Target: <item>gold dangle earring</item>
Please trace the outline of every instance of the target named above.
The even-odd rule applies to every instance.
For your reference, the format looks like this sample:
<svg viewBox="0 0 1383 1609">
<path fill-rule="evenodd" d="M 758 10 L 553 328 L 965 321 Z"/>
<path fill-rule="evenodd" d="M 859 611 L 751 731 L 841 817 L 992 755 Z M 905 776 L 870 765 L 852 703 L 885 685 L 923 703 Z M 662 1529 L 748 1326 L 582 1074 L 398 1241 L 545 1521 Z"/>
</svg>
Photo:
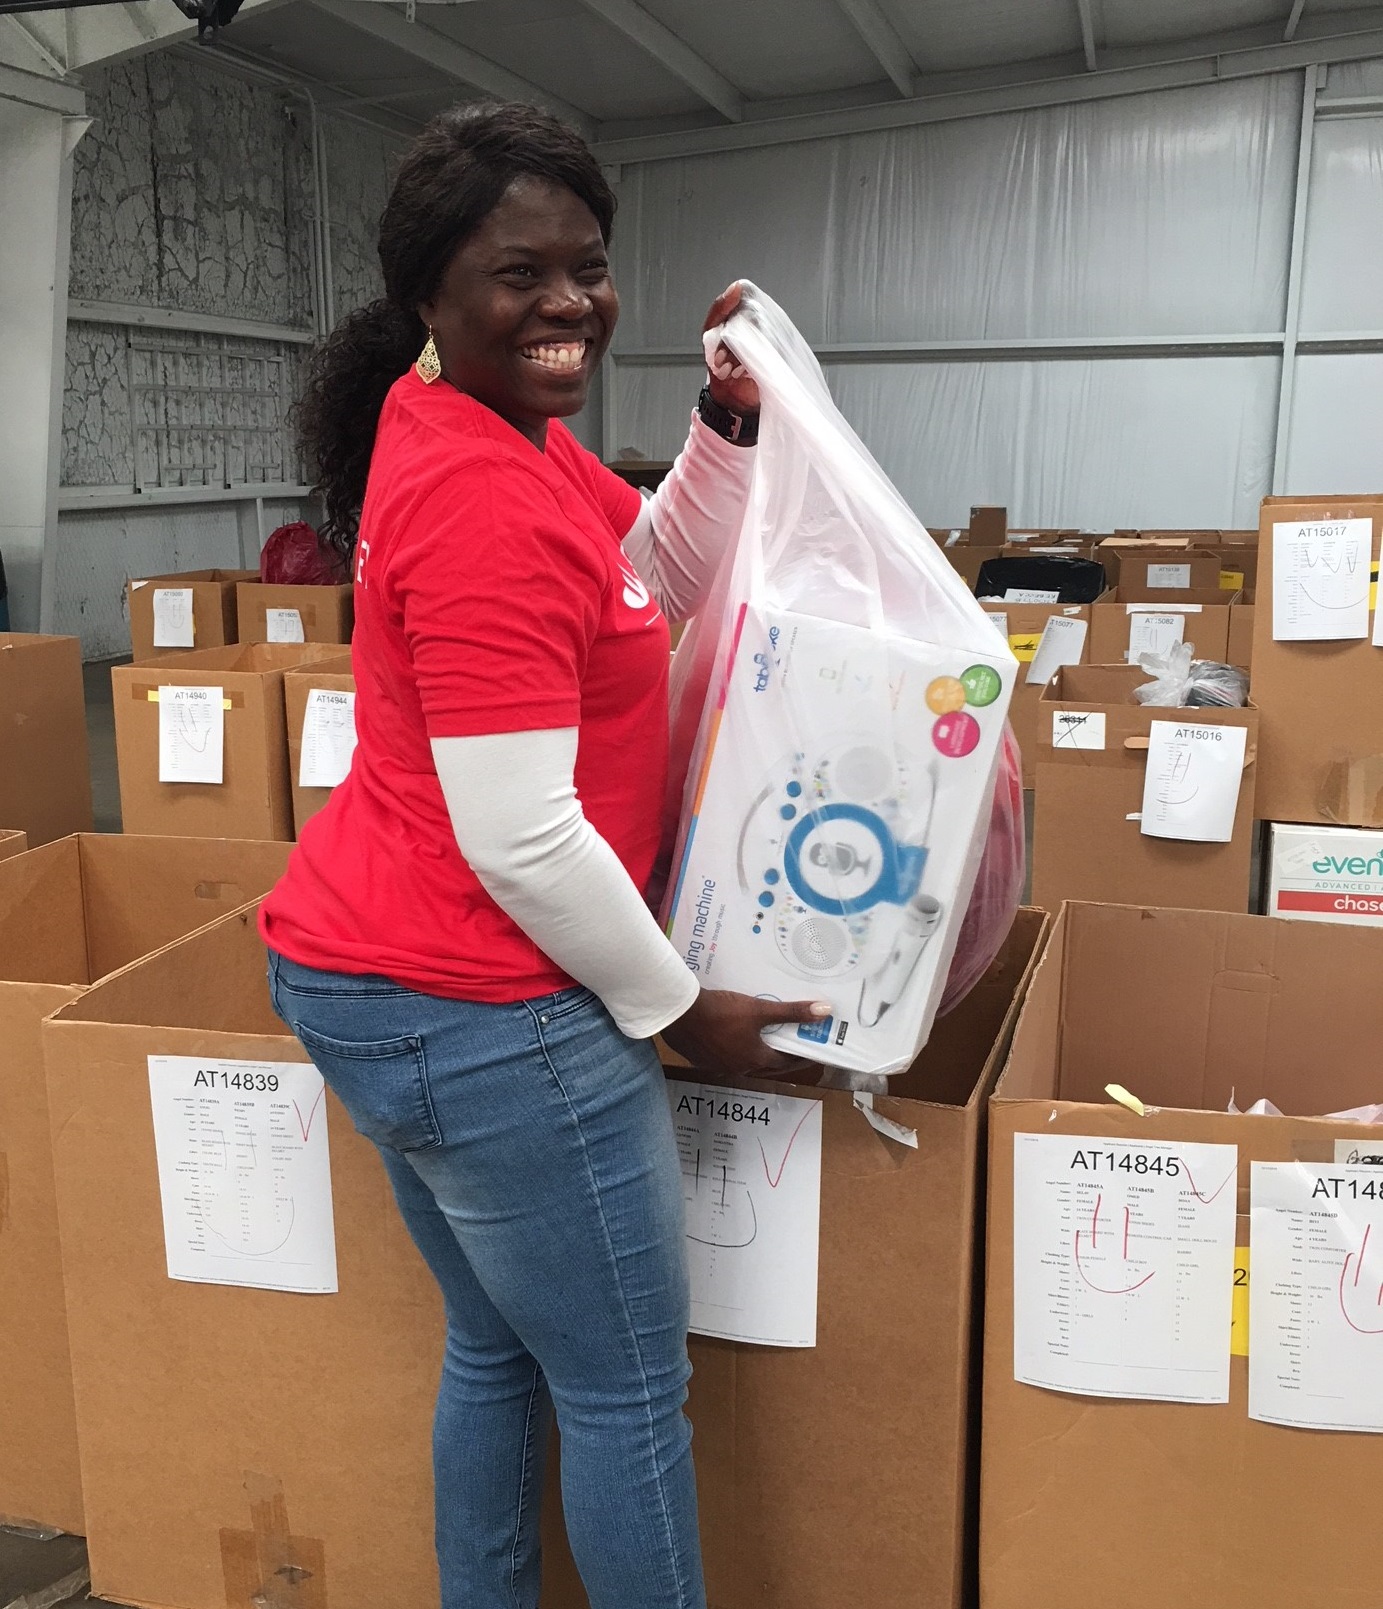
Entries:
<svg viewBox="0 0 1383 1609">
<path fill-rule="evenodd" d="M 426 384 L 431 385 L 441 376 L 442 370 L 431 327 L 429 326 L 427 342 L 415 363 L 415 370 L 421 380 Z"/>
</svg>

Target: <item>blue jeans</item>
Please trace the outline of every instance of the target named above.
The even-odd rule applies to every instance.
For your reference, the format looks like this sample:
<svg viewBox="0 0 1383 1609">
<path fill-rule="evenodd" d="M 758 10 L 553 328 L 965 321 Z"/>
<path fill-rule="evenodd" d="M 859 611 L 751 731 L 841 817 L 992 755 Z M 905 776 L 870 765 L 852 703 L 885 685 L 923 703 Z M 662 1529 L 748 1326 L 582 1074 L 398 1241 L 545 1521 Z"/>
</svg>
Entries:
<svg viewBox="0 0 1383 1609">
<path fill-rule="evenodd" d="M 663 1078 L 651 1044 L 623 1037 L 596 997 L 582 988 L 504 1006 L 443 1000 L 401 988 L 384 978 L 319 972 L 270 952 L 270 986 L 275 1009 L 305 1047 L 360 1132 L 379 1147 L 406 1224 L 444 1294 L 448 1329 L 434 1433 L 436 1532 L 444 1609 L 537 1609 L 540 1565 L 539 1518 L 545 1453 L 554 1406 L 562 1441 L 562 1489 L 568 1536 L 593 1609 L 703 1609 L 704 1599 L 686 1396 L 689 1301 L 680 1168 Z"/>
</svg>

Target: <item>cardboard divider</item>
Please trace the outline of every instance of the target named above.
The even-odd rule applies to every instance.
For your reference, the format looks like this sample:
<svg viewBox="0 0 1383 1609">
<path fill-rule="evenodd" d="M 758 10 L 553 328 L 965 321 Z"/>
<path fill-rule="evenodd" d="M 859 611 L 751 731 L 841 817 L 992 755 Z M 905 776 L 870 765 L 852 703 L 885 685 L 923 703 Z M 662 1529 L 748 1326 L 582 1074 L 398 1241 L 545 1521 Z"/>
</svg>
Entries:
<svg viewBox="0 0 1383 1609">
<path fill-rule="evenodd" d="M 1014 1135 L 1032 1133 L 1233 1144 L 1239 1148 L 1239 1242 L 1243 1244 L 1252 1161 L 1333 1162 L 1337 1139 L 1370 1141 L 1383 1150 L 1383 1129 L 1315 1116 L 1383 1098 L 1377 1047 L 1383 1039 L 1383 995 L 1372 985 L 1383 966 L 1383 932 L 1210 912 L 1071 904 L 1052 930 L 991 1106 L 982 1501 L 982 1600 L 987 1609 L 1028 1609 L 1032 1604 L 1109 1603 L 1128 1609 L 1199 1605 L 1217 1609 L 1287 1609 L 1368 1599 L 1375 1573 L 1373 1513 L 1383 1466 L 1383 1437 L 1283 1428 L 1247 1418 L 1247 1359 L 1230 1356 L 1230 1402 L 1207 1406 L 1070 1395 L 1016 1383 L 1014 1364 Z M 1280 1118 L 1230 1114 L 1225 1108 L 1234 1093 L 1242 1106 L 1264 1095 L 1290 1115 Z M 1102 1092 L 1114 1080 L 1150 1105 L 1141 1118 Z"/>
<path fill-rule="evenodd" d="M 1009 1040 L 1046 924 L 1041 914 L 1024 909 L 987 978 L 937 1028 L 915 1065 L 873 1100 L 877 1112 L 917 1134 L 913 1150 L 872 1130 L 849 1092 L 750 1079 L 712 1079 L 672 1066 L 668 1076 L 739 1088 L 781 1091 L 820 1101 L 824 1107 L 818 1345 L 800 1352 L 693 1337 L 690 1404 L 710 1604 L 720 1609 L 833 1609 L 856 1603 L 886 1608 L 960 1609 L 973 1591 L 977 1295 L 985 1102 Z M 544 1609 L 579 1609 L 586 1602 L 561 1534 L 554 1475 L 546 1504 Z"/>
<path fill-rule="evenodd" d="M 83 835 L 57 841 L 0 863 L 0 1042 L 4 1047 L 0 1095 L 0 1165 L 6 1182 L 0 1226 L 0 1515 L 78 1533 L 84 1529 L 78 1450 L 40 1026 L 44 1016 L 78 996 L 88 983 L 260 896 L 282 873 L 289 850 L 286 844 Z M 111 1253 L 114 1222 L 95 1227 L 95 1242 L 105 1256 Z M 91 1180 L 94 1190 L 117 1161 L 109 1156 Z"/>
<path fill-rule="evenodd" d="M 438 1589 L 432 1538 L 431 1423 L 444 1335 L 440 1296 L 399 1217 L 380 1158 L 329 1093 L 325 1101 L 340 1289 L 330 1296 L 173 1281 L 167 1274 L 159 1181 L 150 1111 L 150 1054 L 303 1063 L 307 1056 L 272 1012 L 254 908 L 248 906 L 106 978 L 50 1018 L 44 1032 L 93 1592 L 108 1599 L 180 1609 L 361 1609 L 437 1603 Z"/>
<path fill-rule="evenodd" d="M 169 647 L 155 645 L 154 592 L 163 588 L 192 592 L 192 649 L 206 649 L 236 642 L 236 587 L 239 582 L 256 579 L 259 571 L 212 568 L 134 579 L 125 584 L 134 663 L 139 663 L 170 651 Z"/>
<path fill-rule="evenodd" d="M 1231 604 L 1229 629 L 1227 643 L 1227 658 L 1229 663 L 1241 669 L 1251 670 L 1253 658 L 1253 644 L 1256 626 L 1256 592 L 1248 588 Z"/>
<path fill-rule="evenodd" d="M 24 831 L 31 846 L 42 844 L 75 832 L 92 830 L 93 821 L 81 649 L 78 638 L 0 631 L 0 820 L 7 828 Z"/>
<path fill-rule="evenodd" d="M 8 858 L 15 855 L 23 853 L 27 850 L 27 835 L 20 830 L 0 829 L 0 859 Z"/>
</svg>

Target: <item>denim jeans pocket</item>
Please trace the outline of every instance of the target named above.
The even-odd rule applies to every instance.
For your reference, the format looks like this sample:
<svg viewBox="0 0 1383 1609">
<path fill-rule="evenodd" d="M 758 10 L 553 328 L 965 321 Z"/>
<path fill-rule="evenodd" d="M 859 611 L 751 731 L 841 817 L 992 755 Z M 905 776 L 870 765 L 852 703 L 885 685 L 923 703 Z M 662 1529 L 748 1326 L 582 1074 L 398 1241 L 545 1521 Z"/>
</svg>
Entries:
<svg viewBox="0 0 1383 1609">
<path fill-rule="evenodd" d="M 343 1041 L 327 1036 L 298 1021 L 289 1024 L 362 1136 L 402 1153 L 441 1145 L 442 1138 L 432 1101 L 422 1040 L 416 1034 L 369 1042 Z"/>
</svg>

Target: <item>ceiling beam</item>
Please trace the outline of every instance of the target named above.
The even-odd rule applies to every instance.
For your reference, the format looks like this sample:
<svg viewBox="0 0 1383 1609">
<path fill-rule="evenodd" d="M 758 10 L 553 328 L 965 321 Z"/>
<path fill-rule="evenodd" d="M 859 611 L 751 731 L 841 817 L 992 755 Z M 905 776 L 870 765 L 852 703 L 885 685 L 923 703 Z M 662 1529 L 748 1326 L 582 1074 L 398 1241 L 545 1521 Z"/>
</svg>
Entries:
<svg viewBox="0 0 1383 1609">
<path fill-rule="evenodd" d="M 1076 0 L 1083 48 L 1087 71 L 1095 73 L 1098 69 L 1092 0 Z"/>
<path fill-rule="evenodd" d="M 593 122 L 582 112 L 546 90 L 513 73 L 435 29 L 416 22 L 409 22 L 403 14 L 376 0 L 310 0 L 319 9 L 342 22 L 424 62 L 468 88 L 502 99 L 542 105 L 589 137 L 593 131 Z"/>
<path fill-rule="evenodd" d="M 69 40 L 68 61 L 70 71 L 118 62 L 170 45 L 196 39 L 197 25 L 183 15 L 170 0 L 130 0 L 126 3 L 76 7 L 65 12 Z M 286 0 L 243 0 L 238 15 L 263 14 Z"/>
<path fill-rule="evenodd" d="M 1294 0 L 1288 20 L 1286 24 L 1283 37 L 1285 42 L 1290 42 L 1294 39 L 1306 4 L 1306 0 Z"/>
<path fill-rule="evenodd" d="M 838 4 L 901 95 L 910 99 L 915 92 L 916 64 L 903 41 L 876 0 L 836 0 Z"/>
<path fill-rule="evenodd" d="M 58 112 L 66 116 L 79 117 L 85 113 L 85 97 L 81 86 L 46 73 L 30 72 L 0 61 L 0 100 L 11 100 L 28 105 Z"/>
<path fill-rule="evenodd" d="M 4 18 L 27 46 L 43 63 L 46 69 L 59 76 L 65 76 L 67 69 L 66 64 L 33 27 L 16 14 L 11 14 Z M 37 12 L 36 16 L 46 15 Z"/>
<path fill-rule="evenodd" d="M 581 0 L 582 5 L 640 48 L 651 58 L 731 122 L 740 122 L 744 115 L 744 98 L 739 90 L 673 32 L 633 0 Z"/>
</svg>

